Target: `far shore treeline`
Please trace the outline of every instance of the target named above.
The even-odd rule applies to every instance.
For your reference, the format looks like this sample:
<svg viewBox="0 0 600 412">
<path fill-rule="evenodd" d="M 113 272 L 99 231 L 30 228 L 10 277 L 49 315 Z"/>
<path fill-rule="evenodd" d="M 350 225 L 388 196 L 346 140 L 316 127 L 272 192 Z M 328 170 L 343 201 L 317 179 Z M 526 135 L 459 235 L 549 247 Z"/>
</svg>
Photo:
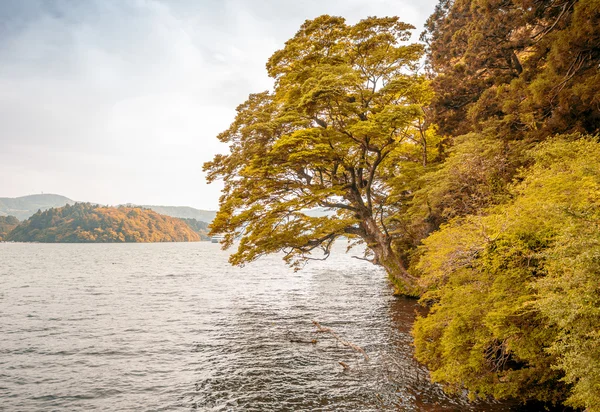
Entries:
<svg viewBox="0 0 600 412">
<path fill-rule="evenodd" d="M 104 206 L 88 203 L 76 203 L 62 207 L 39 211 L 25 221 L 20 223 L 14 216 L 0 217 L 0 240 L 20 242 L 67 243 L 113 243 L 136 242 L 189 242 L 207 240 L 208 223 L 198 221 L 194 219 L 181 219 L 159 214 L 152 210 L 139 207 L 130 207 L 126 206 L 112 207 Z"/>
<path fill-rule="evenodd" d="M 353 25 L 339 17 L 324 15 L 308 21 L 267 62 L 267 72 L 275 83 L 271 91 L 253 94 L 239 106 L 231 126 L 217 137 L 231 149 L 204 165 L 209 181 L 224 180 L 225 187 L 211 231 L 223 234 L 226 248 L 242 235 L 229 262 L 242 265 L 269 253 L 283 252 L 285 261 L 298 269 L 319 251 L 327 257 L 335 240 L 367 246 L 364 258 L 385 268 L 398 293 L 417 297 L 429 309 L 413 326 L 416 357 L 431 370 L 431 378 L 453 393 L 467 390 L 471 397 L 542 401 L 545 407 L 565 405 L 592 412 L 600 411 L 600 35 L 600 0 L 440 0 L 428 21 L 420 43 L 408 44 L 413 27 L 394 17 L 369 17 Z M 328 208 L 330 215 L 310 216 L 303 211 L 317 207 Z"/>
</svg>

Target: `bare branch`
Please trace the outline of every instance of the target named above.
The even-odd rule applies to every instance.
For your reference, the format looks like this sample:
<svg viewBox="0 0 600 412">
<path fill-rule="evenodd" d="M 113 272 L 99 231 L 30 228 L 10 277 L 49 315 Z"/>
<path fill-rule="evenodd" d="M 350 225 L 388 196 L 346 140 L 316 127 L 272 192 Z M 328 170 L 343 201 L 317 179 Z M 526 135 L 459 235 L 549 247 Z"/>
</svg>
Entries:
<svg viewBox="0 0 600 412">
<path fill-rule="evenodd" d="M 360 353 L 364 356 L 365 360 L 369 360 L 369 358 L 365 351 L 360 347 L 354 344 L 343 339 L 336 333 L 330 328 L 321 326 L 319 322 L 312 320 L 313 324 L 317 327 L 317 333 L 328 333 L 332 335 L 335 339 L 343 345 L 352 349 Z"/>
</svg>

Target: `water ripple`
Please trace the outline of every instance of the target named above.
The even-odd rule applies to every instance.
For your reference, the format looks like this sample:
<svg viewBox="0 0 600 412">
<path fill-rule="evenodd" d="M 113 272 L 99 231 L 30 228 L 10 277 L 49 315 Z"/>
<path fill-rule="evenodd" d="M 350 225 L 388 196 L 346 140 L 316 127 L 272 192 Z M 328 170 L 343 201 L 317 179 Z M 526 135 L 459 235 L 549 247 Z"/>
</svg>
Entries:
<svg viewBox="0 0 600 412">
<path fill-rule="evenodd" d="M 343 246 L 328 261 L 313 263 L 297 274 L 285 267 L 277 257 L 269 257 L 240 269 L 227 265 L 227 253 L 210 243 L 174 244 L 74 245 L 22 244 L 0 244 L 1 279 L 0 306 L 0 409 L 15 410 L 128 411 L 149 410 L 158 411 L 185 410 L 228 411 L 303 410 L 326 411 L 351 410 L 461 411 L 470 410 L 510 410 L 510 405 L 494 404 L 471 405 L 463 397 L 447 397 L 438 386 L 429 383 L 427 370 L 413 360 L 409 329 L 418 307 L 414 301 L 394 298 L 381 270 L 341 253 Z M 326 334 L 316 332 L 311 320 L 317 320 L 368 352 L 369 360 Z"/>
</svg>

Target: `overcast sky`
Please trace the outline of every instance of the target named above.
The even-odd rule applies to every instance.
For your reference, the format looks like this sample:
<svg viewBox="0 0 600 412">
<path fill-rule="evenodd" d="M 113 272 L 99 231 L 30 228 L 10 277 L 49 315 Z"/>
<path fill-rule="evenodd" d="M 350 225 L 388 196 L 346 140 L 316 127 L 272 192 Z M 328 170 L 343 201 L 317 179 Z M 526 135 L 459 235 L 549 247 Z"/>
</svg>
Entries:
<svg viewBox="0 0 600 412">
<path fill-rule="evenodd" d="M 205 183 L 201 165 L 216 153 L 225 153 L 227 148 L 216 140 L 216 135 L 231 123 L 237 106 L 251 93 L 266 90 L 272 85 L 264 67 L 268 57 L 296 32 L 303 21 L 323 14 L 340 15 L 353 23 L 367 16 L 396 16 L 416 26 L 416 35 L 421 32 L 424 21 L 433 10 L 436 0 L 162 0 L 0 0 L 0 197 L 14 197 L 41 192 L 61 194 L 76 200 L 112 204 L 129 203 L 191 206 L 204 209 L 217 209 L 221 185 Z"/>
</svg>

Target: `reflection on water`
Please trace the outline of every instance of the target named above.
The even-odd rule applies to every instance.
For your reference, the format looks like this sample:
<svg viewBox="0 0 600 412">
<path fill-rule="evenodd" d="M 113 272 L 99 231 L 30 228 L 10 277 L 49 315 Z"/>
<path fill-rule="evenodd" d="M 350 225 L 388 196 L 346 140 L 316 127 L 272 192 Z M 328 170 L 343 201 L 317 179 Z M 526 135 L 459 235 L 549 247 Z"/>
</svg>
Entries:
<svg viewBox="0 0 600 412">
<path fill-rule="evenodd" d="M 488 404 L 471 405 L 463 398 L 445 396 L 438 386 L 429 383 L 426 370 L 413 360 L 409 329 L 417 307 L 416 301 L 394 298 L 382 272 L 371 265 L 343 254 L 343 244 L 326 262 L 312 262 L 297 274 L 284 266 L 278 257 L 269 257 L 240 269 L 227 265 L 227 254 L 211 243 L 182 243 L 178 244 L 55 244 L 0 244 L 0 405 L 8 410 L 259 410 L 407 410 L 422 411 L 509 410 L 508 405 Z M 314 319 L 368 352 L 369 360 L 326 334 L 315 334 Z"/>
</svg>

